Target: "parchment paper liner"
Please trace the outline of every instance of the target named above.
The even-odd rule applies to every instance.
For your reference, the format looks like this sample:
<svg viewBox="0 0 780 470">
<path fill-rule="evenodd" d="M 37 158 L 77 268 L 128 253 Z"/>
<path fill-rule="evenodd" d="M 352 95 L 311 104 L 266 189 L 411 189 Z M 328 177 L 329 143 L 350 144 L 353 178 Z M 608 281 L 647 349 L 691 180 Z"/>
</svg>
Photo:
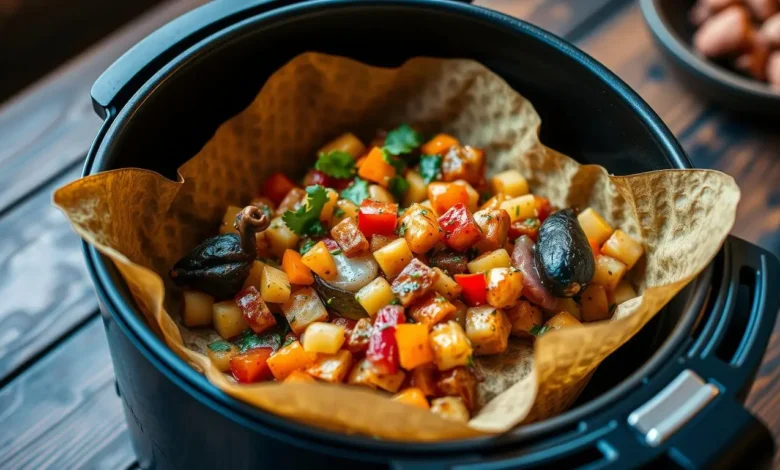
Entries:
<svg viewBox="0 0 780 470">
<path fill-rule="evenodd" d="M 141 310 L 170 347 L 224 392 L 269 411 L 315 426 L 395 440 L 422 441 L 453 439 L 506 431 L 519 423 L 551 417 L 570 406 L 600 362 L 629 339 L 712 260 L 733 225 L 740 192 L 733 179 L 722 173 L 704 170 L 674 170 L 611 178 L 603 167 L 582 164 L 539 143 L 540 120 L 532 105 L 499 77 L 475 61 L 413 58 L 397 69 L 377 68 L 344 58 L 308 52 L 296 58 L 270 77 L 251 106 L 222 125 L 199 153 L 180 168 L 180 180 L 175 182 L 147 170 L 124 169 L 93 175 L 69 184 L 55 192 L 54 202 L 69 218 L 78 234 L 114 261 Z M 166 274 L 173 263 L 202 239 L 215 233 L 226 205 L 246 203 L 271 171 L 301 176 L 311 164 L 315 150 L 327 140 L 349 130 L 368 140 L 376 128 L 390 128 L 405 121 L 428 133 L 445 131 L 487 152 L 490 173 L 514 167 L 527 177 L 534 193 L 548 197 L 555 206 L 592 206 L 610 222 L 643 241 L 646 253 L 634 277 L 641 296 L 619 306 L 612 320 L 546 334 L 533 344 L 513 339 L 508 354 L 476 361 L 486 377 L 479 390 L 480 403 L 486 403 L 467 426 L 446 421 L 428 412 L 392 402 L 382 393 L 354 387 L 320 384 L 278 384 L 238 385 L 214 368 L 204 354 L 206 345 L 217 338 L 211 329 L 189 330 L 178 323 L 178 304 Z"/>
</svg>

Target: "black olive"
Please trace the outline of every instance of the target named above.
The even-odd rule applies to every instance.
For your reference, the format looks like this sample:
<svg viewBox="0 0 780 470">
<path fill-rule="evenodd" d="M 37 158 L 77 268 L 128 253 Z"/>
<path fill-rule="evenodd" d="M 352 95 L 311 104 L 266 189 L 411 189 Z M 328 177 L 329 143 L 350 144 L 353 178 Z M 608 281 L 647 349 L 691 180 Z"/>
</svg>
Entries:
<svg viewBox="0 0 780 470">
<path fill-rule="evenodd" d="M 558 297 L 571 297 L 583 291 L 594 275 L 595 261 L 589 242 L 572 209 L 563 209 L 549 216 L 540 227 L 538 239 L 534 252 L 535 267 L 544 286 L 554 295 Z"/>
<path fill-rule="evenodd" d="M 257 256 L 256 233 L 264 231 L 269 226 L 269 217 L 262 209 L 255 206 L 247 206 L 238 215 L 234 226 L 240 234 L 229 233 L 216 236 L 204 241 L 175 264 L 169 275 L 177 285 L 188 286 L 213 296 L 218 299 L 225 299 L 233 296 L 240 290 L 249 274 L 253 263 Z"/>
</svg>

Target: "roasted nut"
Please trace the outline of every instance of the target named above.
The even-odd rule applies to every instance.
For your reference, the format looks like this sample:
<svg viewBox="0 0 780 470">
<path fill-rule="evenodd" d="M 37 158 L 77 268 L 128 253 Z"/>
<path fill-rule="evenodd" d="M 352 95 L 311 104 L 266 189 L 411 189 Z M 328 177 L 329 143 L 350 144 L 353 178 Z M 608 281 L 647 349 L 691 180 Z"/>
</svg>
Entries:
<svg viewBox="0 0 780 470">
<path fill-rule="evenodd" d="M 719 58 L 738 54 L 750 48 L 753 29 L 748 11 L 744 7 L 735 5 L 726 9 L 707 20 L 695 34 L 693 40 L 694 46 L 697 51 L 707 57 L 714 58 Z"/>
</svg>

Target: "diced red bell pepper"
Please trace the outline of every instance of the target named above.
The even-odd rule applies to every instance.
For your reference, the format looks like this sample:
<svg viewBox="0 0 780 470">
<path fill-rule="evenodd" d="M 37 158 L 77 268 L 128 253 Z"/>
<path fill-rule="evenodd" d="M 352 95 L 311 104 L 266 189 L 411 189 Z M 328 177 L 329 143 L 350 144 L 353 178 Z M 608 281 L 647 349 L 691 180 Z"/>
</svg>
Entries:
<svg viewBox="0 0 780 470">
<path fill-rule="evenodd" d="M 277 172 L 269 176 L 265 183 L 263 191 L 264 195 L 271 199 L 274 204 L 277 205 L 281 202 L 291 189 L 292 189 L 298 186 L 285 175 Z"/>
<path fill-rule="evenodd" d="M 395 326 L 406 322 L 404 308 L 399 305 L 387 305 L 379 310 L 376 315 L 374 323 L 374 329 L 380 329 L 389 326 Z"/>
<path fill-rule="evenodd" d="M 236 380 L 242 383 L 251 383 L 258 382 L 267 378 L 270 376 L 270 370 L 268 366 L 267 361 L 272 352 L 271 348 L 262 347 L 250 350 L 242 354 L 233 357 L 230 362 L 231 371 Z"/>
<path fill-rule="evenodd" d="M 470 306 L 477 306 L 485 304 L 486 302 L 487 285 L 484 273 L 476 273 L 474 274 L 459 274 L 454 276 L 455 280 L 462 288 L 462 294 L 466 302 Z"/>
<path fill-rule="evenodd" d="M 535 242 L 538 240 L 538 236 L 540 225 L 540 220 L 535 218 L 528 218 L 530 219 L 516 220 L 510 224 L 509 235 L 510 240 L 513 240 L 521 236 L 526 235 Z"/>
<path fill-rule="evenodd" d="M 344 189 L 350 185 L 353 179 L 340 178 L 336 178 L 318 170 L 310 170 L 304 179 L 304 186 L 316 185 L 320 185 L 327 188 L 328 187 L 338 190 Z"/>
<path fill-rule="evenodd" d="M 359 209 L 358 218 L 358 226 L 361 232 L 367 237 L 377 234 L 387 235 L 393 233 L 396 227 L 397 219 L 397 204 L 391 203 L 384 203 L 366 199 L 362 203 Z"/>
<path fill-rule="evenodd" d="M 553 208 L 548 198 L 534 196 L 535 207 L 536 211 L 537 217 L 542 224 L 546 219 L 552 212 Z"/>
<path fill-rule="evenodd" d="M 449 247 L 457 251 L 464 251 L 476 243 L 482 235 L 482 231 L 475 221 L 471 213 L 464 204 L 458 203 L 445 212 L 438 220 L 440 226 L 444 231 L 443 243 Z"/>
<path fill-rule="evenodd" d="M 256 334 L 260 334 L 277 324 L 274 316 L 262 298 L 258 290 L 254 286 L 250 286 L 240 291 L 234 298 L 241 311 L 249 326 Z"/>
<path fill-rule="evenodd" d="M 387 326 L 380 329 L 375 328 L 370 340 L 366 356 L 369 361 L 381 372 L 387 374 L 393 374 L 397 372 L 399 364 L 398 348 L 395 333 L 396 328 L 393 326 Z"/>
</svg>

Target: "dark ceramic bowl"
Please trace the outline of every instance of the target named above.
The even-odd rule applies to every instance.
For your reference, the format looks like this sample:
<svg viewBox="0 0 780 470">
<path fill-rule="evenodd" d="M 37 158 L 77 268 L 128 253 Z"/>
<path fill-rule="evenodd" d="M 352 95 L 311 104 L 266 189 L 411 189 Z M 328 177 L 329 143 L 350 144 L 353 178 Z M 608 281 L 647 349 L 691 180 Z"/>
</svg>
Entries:
<svg viewBox="0 0 780 470">
<path fill-rule="evenodd" d="M 695 29 L 688 20 L 688 14 L 694 0 L 640 0 L 641 10 L 652 34 L 661 51 L 682 81 L 694 92 L 703 98 L 729 110 L 748 115 L 776 117 L 780 115 L 780 92 L 775 91 L 766 84 L 741 75 L 696 54 L 692 46 L 692 39 Z"/>
</svg>

